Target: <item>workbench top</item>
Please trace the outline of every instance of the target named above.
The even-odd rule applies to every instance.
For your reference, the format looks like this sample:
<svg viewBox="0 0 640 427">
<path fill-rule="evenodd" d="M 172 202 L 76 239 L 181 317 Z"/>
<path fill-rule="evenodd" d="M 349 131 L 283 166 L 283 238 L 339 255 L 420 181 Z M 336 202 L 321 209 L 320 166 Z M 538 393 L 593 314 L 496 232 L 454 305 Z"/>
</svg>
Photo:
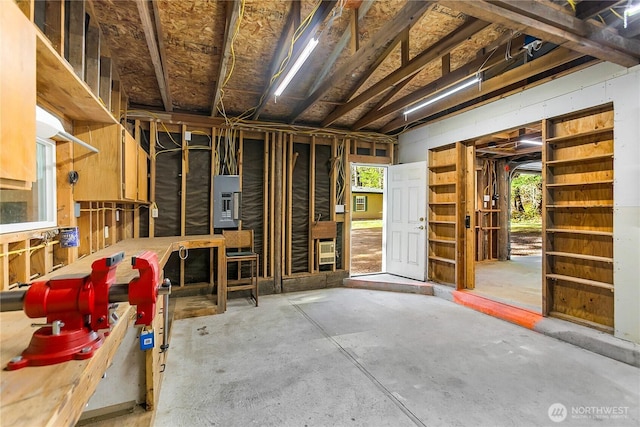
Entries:
<svg viewBox="0 0 640 427">
<path fill-rule="evenodd" d="M 0 373 L 0 426 L 74 426 L 104 373 L 109 366 L 128 328 L 134 324 L 136 308 L 126 303 L 120 303 L 118 309 L 119 319 L 102 345 L 90 359 L 79 361 L 75 360 L 55 365 L 39 367 L 28 367 L 14 371 L 7 371 L 3 368 L 14 357 L 21 354 L 28 345 L 35 328 L 31 327 L 31 323 L 44 323 L 44 319 L 30 319 L 21 311 L 0 313 L 0 362 L 2 366 Z M 131 257 L 145 250 L 157 252 L 160 268 L 163 268 L 171 253 L 182 246 L 188 249 L 218 247 L 218 261 L 224 257 L 224 238 L 220 235 L 196 236 L 128 239 L 90 255 L 39 279 L 47 279 L 66 274 L 90 273 L 92 261 L 124 251 L 125 259 L 118 265 L 116 283 L 127 283 L 138 276 L 138 271 L 131 268 Z M 221 273 L 218 277 L 223 295 L 226 296 L 226 275 Z"/>
</svg>

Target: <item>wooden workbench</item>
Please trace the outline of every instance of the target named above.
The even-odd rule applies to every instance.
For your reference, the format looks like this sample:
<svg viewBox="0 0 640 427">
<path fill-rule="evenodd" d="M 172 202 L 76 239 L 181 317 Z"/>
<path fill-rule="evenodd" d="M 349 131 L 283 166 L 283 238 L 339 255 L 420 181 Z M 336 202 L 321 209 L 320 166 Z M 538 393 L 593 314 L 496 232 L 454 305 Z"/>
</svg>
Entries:
<svg viewBox="0 0 640 427">
<path fill-rule="evenodd" d="M 71 361 L 55 365 L 39 367 L 28 367 L 14 371 L 0 370 L 0 426 L 70 426 L 76 423 L 104 373 L 109 366 L 127 330 L 134 322 L 135 308 L 126 303 L 120 303 L 118 310 L 120 318 L 103 344 L 89 360 Z M 90 273 L 92 261 L 123 251 L 126 257 L 117 268 L 117 283 L 127 283 L 138 275 L 138 271 L 131 268 L 131 257 L 146 249 L 157 253 L 160 267 L 164 266 L 172 252 L 183 246 L 188 249 L 218 247 L 218 266 L 225 266 L 225 253 L 224 238 L 220 235 L 199 236 L 128 239 L 93 254 L 42 278 L 46 279 L 65 274 Z M 3 368 L 14 357 L 20 354 L 28 345 L 35 328 L 31 327 L 31 323 L 44 323 L 37 319 L 30 319 L 22 312 L 0 312 L 0 362 Z M 226 308 L 226 268 L 218 268 L 218 312 L 222 313 Z"/>
</svg>

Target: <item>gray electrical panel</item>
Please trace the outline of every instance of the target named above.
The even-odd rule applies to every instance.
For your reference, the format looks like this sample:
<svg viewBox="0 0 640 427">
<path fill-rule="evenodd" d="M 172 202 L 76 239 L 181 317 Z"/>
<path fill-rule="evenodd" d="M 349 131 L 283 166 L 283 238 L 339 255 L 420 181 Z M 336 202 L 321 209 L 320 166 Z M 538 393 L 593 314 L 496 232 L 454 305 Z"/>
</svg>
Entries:
<svg viewBox="0 0 640 427">
<path fill-rule="evenodd" d="M 239 175 L 216 175 L 213 182 L 214 190 L 214 216 L 213 220 L 214 228 L 237 228 L 239 224 L 241 213 L 241 201 L 240 182 Z"/>
</svg>

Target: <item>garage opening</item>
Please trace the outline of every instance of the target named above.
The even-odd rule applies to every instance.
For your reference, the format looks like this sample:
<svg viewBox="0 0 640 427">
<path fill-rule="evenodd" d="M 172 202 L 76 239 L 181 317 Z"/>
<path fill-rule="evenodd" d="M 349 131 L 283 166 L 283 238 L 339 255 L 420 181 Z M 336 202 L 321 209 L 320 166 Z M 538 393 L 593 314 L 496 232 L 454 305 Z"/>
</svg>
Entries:
<svg viewBox="0 0 640 427">
<path fill-rule="evenodd" d="M 357 164 L 351 164 L 351 192 L 352 196 L 351 223 L 351 266 L 350 270 L 351 276 L 380 273 L 384 271 L 383 260 L 383 248 L 384 224 L 383 212 L 385 193 L 384 189 L 385 181 L 386 167 Z"/>
<path fill-rule="evenodd" d="M 542 189 L 541 158 L 542 146 L 541 123 L 537 122 L 479 138 L 475 143 L 475 292 L 488 298 L 541 313 L 542 309 Z"/>
</svg>

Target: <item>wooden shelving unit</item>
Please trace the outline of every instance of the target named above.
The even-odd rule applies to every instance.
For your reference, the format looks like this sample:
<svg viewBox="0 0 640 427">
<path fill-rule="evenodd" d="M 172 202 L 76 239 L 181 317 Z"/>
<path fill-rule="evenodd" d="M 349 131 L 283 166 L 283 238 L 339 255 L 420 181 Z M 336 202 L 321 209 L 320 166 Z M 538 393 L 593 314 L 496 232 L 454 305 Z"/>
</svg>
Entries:
<svg viewBox="0 0 640 427">
<path fill-rule="evenodd" d="M 458 251 L 462 249 L 460 232 L 465 232 L 460 224 L 464 224 L 463 213 L 461 213 L 460 192 L 464 191 L 463 172 L 460 166 L 464 153 L 462 145 L 458 143 L 429 151 L 428 204 L 428 276 L 430 280 L 451 285 L 458 283 L 459 266 L 457 265 Z"/>
<path fill-rule="evenodd" d="M 543 309 L 546 314 L 579 323 L 608 332 L 613 332 L 613 205 L 613 112 L 610 105 L 575 114 L 546 120 L 543 127 L 544 144 L 543 148 L 544 176 L 545 189 L 543 195 L 544 228 L 543 243 Z"/>
</svg>

